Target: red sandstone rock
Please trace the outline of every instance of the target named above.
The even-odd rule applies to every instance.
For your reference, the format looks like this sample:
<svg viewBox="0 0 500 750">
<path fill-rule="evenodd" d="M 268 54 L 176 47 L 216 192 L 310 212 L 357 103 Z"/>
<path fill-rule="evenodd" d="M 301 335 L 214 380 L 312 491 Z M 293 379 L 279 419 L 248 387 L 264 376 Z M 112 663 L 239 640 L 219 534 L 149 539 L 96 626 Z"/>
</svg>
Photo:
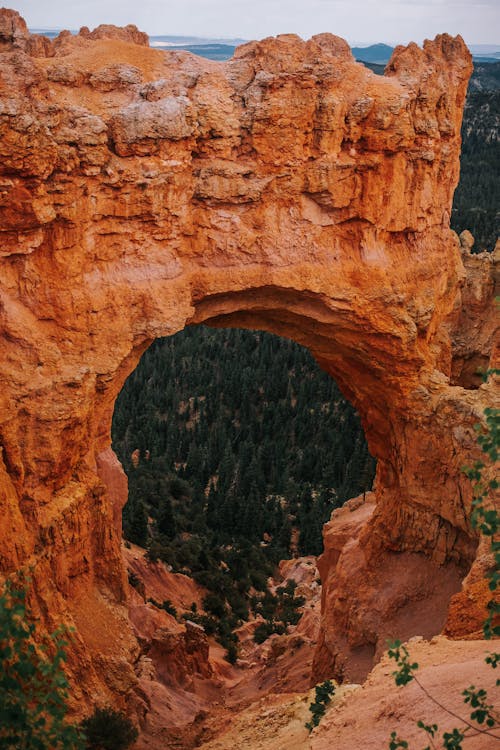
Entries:
<svg viewBox="0 0 500 750">
<path fill-rule="evenodd" d="M 153 598 L 161 604 L 164 600 L 168 599 L 180 615 L 191 611 L 192 605 L 196 604 L 196 611 L 203 612 L 202 600 L 206 595 L 207 591 L 186 575 L 170 572 L 165 564 L 161 562 L 152 563 L 147 560 L 144 549 L 128 543 L 122 547 L 123 559 L 128 572 L 133 574 L 142 582 L 145 599 Z"/>
<path fill-rule="evenodd" d="M 395 686 L 392 674 L 396 665 L 385 658 L 373 669 L 364 685 L 345 685 L 337 687 L 335 695 L 318 727 L 310 734 L 304 724 L 312 718 L 308 707 L 314 699 L 314 693 L 267 695 L 246 708 L 242 708 L 225 727 L 219 727 L 216 737 L 199 744 L 200 750 L 232 750 L 243 741 L 248 748 L 264 750 L 342 750 L 353 747 L 365 750 L 382 750 L 388 748 L 391 732 L 395 731 L 413 747 L 423 747 L 427 737 L 417 726 L 417 721 L 422 720 L 429 724 L 436 722 L 442 732 L 463 724 L 438 707 L 413 683 L 401 688 Z M 462 690 L 472 684 L 485 685 L 494 701 L 495 693 L 495 672 L 483 662 L 488 649 L 484 642 L 453 642 L 439 636 L 428 642 L 417 639 L 407 644 L 413 659 L 417 660 L 420 666 L 418 674 L 422 683 L 436 700 L 465 718 L 469 715 L 463 702 Z M 494 750 L 499 743 L 488 735 L 468 737 L 466 744 L 474 750 Z"/>
<path fill-rule="evenodd" d="M 0 9 L 0 44 L 3 45 L 2 51 L 7 47 L 19 47 L 24 49 L 30 35 L 25 21 L 16 11 L 4 8 Z"/>
<path fill-rule="evenodd" d="M 127 477 L 114 451 L 109 447 L 96 456 L 96 470 L 98 475 L 106 487 L 109 498 L 112 504 L 114 527 L 120 537 L 122 533 L 122 510 L 128 499 L 128 482 Z"/>
<path fill-rule="evenodd" d="M 495 398 L 493 381 L 472 389 L 467 361 L 494 362 L 492 260 L 463 261 L 456 235 L 448 229 L 452 195 L 458 178 L 461 113 L 472 60 L 461 39 L 442 35 L 423 47 L 397 48 L 384 78 L 354 62 L 345 43 L 329 34 L 304 42 L 291 34 L 242 46 L 228 63 L 218 64 L 183 53 L 149 49 L 135 33 L 61 34 L 51 47 L 30 40 L 19 16 L 4 10 L 0 14 L 0 164 L 1 220 L 0 331 L 3 357 L 0 366 L 0 499 L 1 571 L 7 573 L 26 564 L 33 567 L 33 585 L 43 618 L 77 625 L 70 658 L 71 676 L 82 706 L 99 696 L 142 711 L 147 701 L 131 668 L 140 650 L 127 620 L 127 591 L 113 501 L 96 471 L 97 457 L 109 448 L 111 417 L 116 394 L 150 342 L 192 323 L 259 328 L 285 335 L 307 346 L 360 412 L 371 451 L 377 458 L 376 508 L 355 542 L 344 545 L 336 563 L 339 580 L 327 584 L 319 671 L 348 663 L 353 648 L 364 650 L 364 670 L 381 647 L 383 633 L 396 622 L 408 636 L 422 625 L 414 620 L 418 597 L 442 599 L 432 628 L 443 626 L 446 597 L 457 591 L 476 554 L 477 538 L 469 523 L 471 492 L 460 468 L 478 453 L 472 426 Z"/>
<path fill-rule="evenodd" d="M 387 641 L 396 639 L 405 640 L 415 634 L 427 637 L 440 632 L 446 621 L 450 597 L 459 589 L 461 577 L 456 566 L 450 563 L 439 564 L 417 553 L 407 551 L 387 553 L 375 561 L 366 557 L 362 542 L 363 536 L 369 529 L 374 510 L 373 493 L 367 493 L 365 503 L 362 495 L 332 513 L 332 520 L 324 526 L 324 554 L 317 560 L 322 582 L 322 620 L 311 680 L 314 684 L 332 676 L 350 682 L 361 682 L 373 664 L 387 649 Z M 350 589 L 352 581 L 356 581 L 355 589 Z"/>
<path fill-rule="evenodd" d="M 117 39 L 138 45 L 149 46 L 149 40 L 148 35 L 144 32 L 139 31 L 135 25 L 129 24 L 123 28 L 108 24 L 102 24 L 90 32 L 87 27 L 82 27 L 79 32 L 80 36 L 90 40 L 113 39 Z"/>
</svg>

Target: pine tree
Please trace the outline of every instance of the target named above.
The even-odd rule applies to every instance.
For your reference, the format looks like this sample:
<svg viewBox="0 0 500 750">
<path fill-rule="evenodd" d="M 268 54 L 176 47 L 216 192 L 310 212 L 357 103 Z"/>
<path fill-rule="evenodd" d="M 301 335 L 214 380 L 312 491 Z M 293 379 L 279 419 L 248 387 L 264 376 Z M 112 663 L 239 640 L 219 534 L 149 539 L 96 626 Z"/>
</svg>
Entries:
<svg viewBox="0 0 500 750">
<path fill-rule="evenodd" d="M 132 505 L 130 512 L 129 519 L 130 519 L 127 525 L 126 538 L 133 543 L 143 547 L 146 547 L 148 539 L 148 518 L 144 504 L 141 500 L 136 500 Z"/>
<path fill-rule="evenodd" d="M 157 520 L 157 531 L 169 539 L 173 539 L 176 535 L 177 531 L 176 524 L 170 497 L 166 494 L 161 501 L 160 510 Z"/>
</svg>

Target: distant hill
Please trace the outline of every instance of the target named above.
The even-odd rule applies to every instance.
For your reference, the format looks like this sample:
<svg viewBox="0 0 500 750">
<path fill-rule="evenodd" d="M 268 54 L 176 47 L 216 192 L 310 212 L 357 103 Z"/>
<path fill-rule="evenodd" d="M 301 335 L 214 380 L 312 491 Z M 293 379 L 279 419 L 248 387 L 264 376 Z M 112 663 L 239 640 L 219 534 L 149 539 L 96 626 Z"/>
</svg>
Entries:
<svg viewBox="0 0 500 750">
<path fill-rule="evenodd" d="M 166 51 L 172 51 L 183 50 L 191 53 L 211 60 L 220 61 L 228 60 L 233 56 L 236 45 L 222 44 L 221 43 L 176 45 L 168 44 L 164 46 L 159 43 L 154 45 L 156 49 L 162 49 Z"/>
<path fill-rule="evenodd" d="M 473 92 L 496 91 L 500 90 L 500 61 L 490 62 L 480 62 L 474 59 L 474 67 L 469 86 L 469 97 Z M 360 60 L 364 65 L 378 75 L 383 75 L 385 64 L 376 63 Z"/>
<path fill-rule="evenodd" d="M 362 62 L 364 66 L 371 70 L 378 75 L 382 75 L 384 74 L 385 64 L 380 64 L 359 60 L 357 61 Z"/>
<path fill-rule="evenodd" d="M 364 47 L 352 47 L 353 56 L 359 61 L 385 65 L 389 60 L 395 47 L 380 43 Z"/>
<path fill-rule="evenodd" d="M 238 38 L 216 37 L 176 36 L 178 35 L 150 35 L 150 45 L 157 47 L 180 47 L 193 46 L 197 47 L 201 46 L 222 45 L 231 47 L 235 47 L 249 40 Z"/>
<path fill-rule="evenodd" d="M 386 65 L 392 54 L 394 47 L 386 44 L 379 43 L 365 47 L 353 47 L 352 50 L 354 56 L 358 61 L 372 63 L 382 65 Z M 470 48 L 475 63 L 491 63 L 500 62 L 500 47 L 496 47 L 492 45 L 471 45 Z"/>
<path fill-rule="evenodd" d="M 500 61 L 500 45 L 477 44 L 479 45 L 469 45 L 469 48 L 475 60 L 482 61 Z"/>
<path fill-rule="evenodd" d="M 28 31 L 32 34 L 37 34 L 45 36 L 53 39 L 59 35 L 61 29 L 31 28 Z M 73 35 L 79 33 L 75 30 L 70 30 Z"/>
</svg>

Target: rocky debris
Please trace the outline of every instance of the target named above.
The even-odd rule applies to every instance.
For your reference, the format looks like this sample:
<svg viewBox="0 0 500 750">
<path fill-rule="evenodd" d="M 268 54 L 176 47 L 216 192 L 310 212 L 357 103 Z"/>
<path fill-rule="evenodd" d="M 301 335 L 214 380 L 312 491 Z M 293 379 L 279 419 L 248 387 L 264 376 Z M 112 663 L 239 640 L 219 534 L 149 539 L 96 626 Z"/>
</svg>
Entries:
<svg viewBox="0 0 500 750">
<path fill-rule="evenodd" d="M 308 706 L 313 693 L 300 695 L 288 694 L 270 695 L 253 704 L 248 708 L 239 712 L 226 727 L 215 739 L 199 745 L 200 750 L 232 750 L 242 743 L 253 750 L 306 750 L 309 746 L 309 733 L 305 726 L 310 717 Z"/>
<path fill-rule="evenodd" d="M 162 562 L 150 563 L 141 547 L 127 544 L 122 547 L 123 558 L 129 575 L 128 608 L 129 619 L 141 649 L 141 653 L 134 666 L 137 683 L 129 697 L 130 706 L 136 715 L 141 727 L 141 736 L 138 748 L 178 747 L 186 750 L 193 747 L 196 738 L 204 726 L 204 720 L 213 710 L 213 704 L 222 701 L 227 687 L 235 681 L 234 669 L 224 659 L 224 649 L 210 642 L 201 626 L 182 616 L 191 611 L 193 605 L 202 613 L 201 600 L 206 592 L 187 576 L 170 572 Z"/>
<path fill-rule="evenodd" d="M 172 633 L 168 628 L 156 630 L 151 639 L 147 652 L 154 665 L 159 681 L 170 687 L 182 687 L 194 693 L 195 677 L 208 678 L 212 677 L 212 669 L 209 662 L 209 644 L 204 629 L 194 623 L 186 621 L 183 632 Z"/>
<path fill-rule="evenodd" d="M 359 536 L 330 553 L 338 582 L 326 581 L 317 671 L 348 667 L 355 648 L 366 674 L 386 632 L 420 634 L 424 615 L 436 633 L 446 620 L 446 600 L 458 590 L 476 555 L 477 537 L 469 523 L 471 489 L 460 468 L 479 455 L 473 425 L 495 400 L 494 381 L 472 388 L 466 375 L 458 386 L 450 381 L 457 353 L 459 379 L 468 353 L 495 367 L 493 263 L 485 259 L 467 263 L 449 223 L 452 195 L 458 179 L 461 115 L 472 60 L 462 40 L 444 34 L 423 45 L 397 49 L 383 77 L 354 62 L 345 42 L 326 34 L 306 42 L 290 34 L 244 45 L 223 65 L 182 53 L 149 49 L 135 30 L 63 33 L 49 46 L 27 35 L 25 24 L 13 10 L 0 13 L 0 177 L 1 217 L 0 332 L 3 356 L 0 365 L 0 526 L 2 575 L 29 564 L 42 620 L 77 626 L 68 664 L 81 710 L 98 696 L 142 711 L 146 693 L 118 665 L 135 663 L 141 650 L 127 615 L 128 584 L 122 563 L 115 504 L 97 470 L 97 457 L 109 448 L 114 399 L 148 344 L 193 322 L 269 330 L 305 344 L 360 412 L 371 453 L 378 459 L 374 512 L 359 527 Z M 148 699 L 168 689 L 154 685 Z"/>
<path fill-rule="evenodd" d="M 228 204 L 250 203 L 260 200 L 264 190 L 270 182 L 272 178 L 260 178 L 255 175 L 252 168 L 241 164 L 219 160 L 211 160 L 206 166 L 197 167 L 194 172 L 196 183 L 194 193 L 194 197 L 207 202 L 211 205 Z"/>
<path fill-rule="evenodd" d="M 120 64 L 115 64 L 102 68 L 89 76 L 89 85 L 94 88 L 100 91 L 109 91 L 117 89 L 121 87 L 126 88 L 131 85 L 141 83 L 142 79 L 141 71 L 135 66 Z"/>
</svg>

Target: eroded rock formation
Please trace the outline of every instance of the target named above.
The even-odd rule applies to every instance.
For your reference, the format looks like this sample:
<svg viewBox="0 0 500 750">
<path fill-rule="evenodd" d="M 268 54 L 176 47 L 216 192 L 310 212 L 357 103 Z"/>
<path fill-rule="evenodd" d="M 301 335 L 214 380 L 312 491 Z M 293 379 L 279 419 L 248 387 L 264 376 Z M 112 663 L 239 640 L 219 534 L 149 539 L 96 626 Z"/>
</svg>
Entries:
<svg viewBox="0 0 500 750">
<path fill-rule="evenodd" d="M 0 216 L 2 269 L 0 277 L 0 493 L 0 569 L 5 575 L 24 566 L 33 568 L 32 605 L 50 627 L 62 620 L 76 627 L 70 662 L 77 700 L 126 702 L 137 689 L 138 642 L 128 622 L 126 579 L 120 556 L 119 492 L 111 496 L 103 480 L 109 467 L 110 427 L 115 397 L 150 341 L 194 323 L 259 328 L 285 335 L 307 346 L 359 410 L 371 451 L 378 459 L 374 510 L 361 529 L 356 549 L 342 551 L 336 563 L 347 575 L 326 599 L 317 671 L 348 671 L 353 650 L 378 651 L 380 627 L 390 619 L 384 601 L 406 624 L 418 595 L 422 617 L 436 600 L 408 579 L 423 564 L 426 578 L 447 581 L 444 591 L 456 590 L 474 559 L 477 540 L 469 525 L 470 489 L 460 470 L 477 448 L 472 426 L 493 398 L 492 383 L 475 386 L 467 362 L 491 362 L 494 329 L 484 318 L 492 315 L 493 257 L 463 261 L 458 240 L 448 227 L 452 196 L 458 179 L 461 113 L 472 61 L 461 39 L 442 35 L 420 47 L 397 48 L 382 78 L 355 62 L 345 41 L 326 33 L 305 42 L 292 34 L 243 45 L 227 63 L 214 63 L 185 53 L 152 50 L 135 28 L 62 33 L 54 42 L 30 36 L 17 13 L 0 12 Z M 448 603 L 443 595 L 435 629 L 442 627 Z M 403 555 L 412 560 L 404 581 Z M 469 266 L 475 281 L 465 281 Z"/>
</svg>

